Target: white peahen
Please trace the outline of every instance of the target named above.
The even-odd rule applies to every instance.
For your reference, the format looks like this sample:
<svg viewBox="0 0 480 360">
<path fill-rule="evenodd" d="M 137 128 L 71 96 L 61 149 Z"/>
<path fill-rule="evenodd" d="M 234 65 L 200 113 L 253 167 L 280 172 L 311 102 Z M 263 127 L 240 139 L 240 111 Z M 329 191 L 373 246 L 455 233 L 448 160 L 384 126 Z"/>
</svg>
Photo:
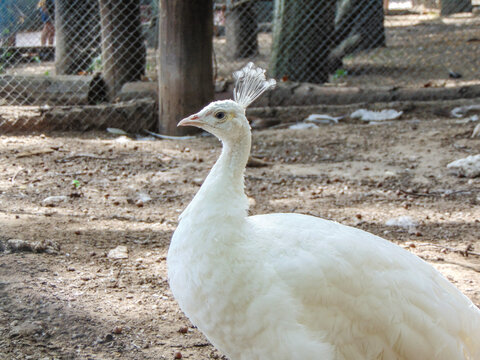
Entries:
<svg viewBox="0 0 480 360">
<path fill-rule="evenodd" d="M 418 257 L 390 242 L 364 231 L 312 216 L 285 213 L 247 216 L 248 201 L 244 191 L 244 170 L 250 152 L 251 132 L 245 113 L 246 107 L 265 91 L 275 85 L 275 80 L 266 80 L 264 71 L 250 64 L 235 74 L 234 100 L 213 102 L 198 113 L 181 121 L 178 126 L 197 126 L 215 135 L 224 143 L 221 155 L 193 200 L 182 214 L 168 253 L 168 272 L 171 289 L 182 310 L 216 347 L 233 360 L 344 360 L 402 359 L 409 360 L 480 360 L 480 310 L 436 270 Z"/>
</svg>

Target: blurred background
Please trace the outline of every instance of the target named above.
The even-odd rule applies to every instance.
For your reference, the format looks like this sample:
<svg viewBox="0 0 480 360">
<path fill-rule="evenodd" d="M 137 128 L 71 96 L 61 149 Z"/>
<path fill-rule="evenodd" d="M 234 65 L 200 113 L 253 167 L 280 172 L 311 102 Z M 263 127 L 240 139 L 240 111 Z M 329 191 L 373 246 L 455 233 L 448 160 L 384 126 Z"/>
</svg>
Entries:
<svg viewBox="0 0 480 360">
<path fill-rule="evenodd" d="M 387 92 L 389 101 L 397 99 L 391 93 L 403 88 L 423 90 L 410 96 L 423 100 L 479 96 L 480 18 L 476 13 L 480 0 L 274 0 L 217 0 L 206 4 L 213 7 L 209 21 L 213 21 L 212 83 L 217 98 L 226 97 L 231 87 L 231 73 L 250 61 L 269 70 L 269 74 L 291 89 L 302 83 L 315 84 L 315 88 L 335 94 L 335 102 L 339 104 L 351 101 L 351 97 L 340 95 L 354 91 L 370 95 L 366 101 L 383 101 Z M 127 0 L 123 1 L 95 0 L 74 1 L 60 0 L 0 0 L 0 130 L 5 131 L 28 131 L 38 129 L 65 129 L 84 130 L 111 126 L 133 131 L 146 128 L 156 131 L 166 130 L 158 120 L 159 59 L 170 56 L 160 50 L 159 0 Z M 264 100 L 263 106 L 308 105 L 332 101 L 332 97 L 305 96 L 301 99 Z"/>
</svg>

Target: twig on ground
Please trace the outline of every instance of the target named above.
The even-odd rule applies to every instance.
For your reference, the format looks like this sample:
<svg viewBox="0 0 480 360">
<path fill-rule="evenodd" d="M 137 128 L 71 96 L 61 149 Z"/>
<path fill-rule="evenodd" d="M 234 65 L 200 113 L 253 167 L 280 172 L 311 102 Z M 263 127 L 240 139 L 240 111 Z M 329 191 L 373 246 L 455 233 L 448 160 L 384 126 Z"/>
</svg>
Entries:
<svg viewBox="0 0 480 360">
<path fill-rule="evenodd" d="M 55 151 L 54 149 L 38 149 L 40 150 L 35 150 L 22 152 L 16 155 L 16 158 L 20 158 L 38 155 L 47 154 L 51 153 Z"/>
<path fill-rule="evenodd" d="M 461 249 L 448 247 L 436 244 L 430 243 L 422 243 L 417 245 L 422 246 L 430 246 L 435 248 L 442 249 L 439 251 L 457 253 L 465 257 L 467 257 L 470 255 L 479 256 L 480 258 L 480 253 L 472 251 L 473 250 L 473 246 L 472 244 L 468 244 L 464 250 Z"/>
<path fill-rule="evenodd" d="M 73 154 L 75 155 L 68 156 L 61 159 L 56 159 L 55 162 L 59 163 L 68 162 L 74 160 L 78 158 L 88 158 L 100 160 L 113 160 L 116 158 L 112 157 L 103 157 L 92 154 Z"/>
<path fill-rule="evenodd" d="M 443 263 L 448 264 L 450 264 L 460 266 L 480 273 L 480 266 L 470 265 L 470 264 L 454 261 L 447 261 L 443 259 L 439 260 L 440 259 L 435 259 L 425 258 L 421 256 L 420 257 L 426 261 Z"/>
<path fill-rule="evenodd" d="M 406 195 L 422 197 L 429 197 L 440 196 L 439 194 L 433 193 L 420 193 L 407 191 L 400 189 L 400 192 Z"/>
<path fill-rule="evenodd" d="M 144 129 L 143 130 L 143 131 L 152 136 L 157 137 L 155 138 L 174 140 L 185 140 L 197 138 L 194 136 L 174 136 L 164 135 L 152 132 L 148 130 Z"/>
<path fill-rule="evenodd" d="M 434 192 L 424 193 L 412 192 L 400 189 L 400 192 L 406 195 L 420 197 L 436 197 L 444 195 L 448 196 L 453 195 L 458 195 L 463 194 L 467 195 L 473 193 L 471 192 L 476 191 L 476 189 L 468 190 L 460 190 L 448 192 L 445 191 L 439 192 L 438 191 Z"/>
<path fill-rule="evenodd" d="M 17 170 L 13 177 L 12 176 L 11 182 L 14 183 L 16 178 L 20 173 L 24 171 L 28 173 L 24 168 L 19 168 L 21 169 Z"/>
<path fill-rule="evenodd" d="M 206 347 L 211 345 L 212 344 L 208 343 L 204 342 L 206 343 L 197 343 L 193 344 L 193 347 Z"/>
</svg>

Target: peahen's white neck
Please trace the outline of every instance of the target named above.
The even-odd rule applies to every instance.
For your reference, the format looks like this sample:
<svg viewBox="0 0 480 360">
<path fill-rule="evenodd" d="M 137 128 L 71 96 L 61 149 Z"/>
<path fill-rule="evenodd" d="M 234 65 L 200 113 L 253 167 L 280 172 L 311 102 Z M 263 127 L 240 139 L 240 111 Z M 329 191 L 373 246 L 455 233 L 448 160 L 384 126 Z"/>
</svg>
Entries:
<svg viewBox="0 0 480 360">
<path fill-rule="evenodd" d="M 251 140 L 251 134 L 249 129 L 247 128 L 244 133 L 234 139 L 226 139 L 222 140 L 223 148 L 220 156 L 208 175 L 200 189 L 192 201 L 182 214 L 180 220 L 188 219 L 195 222 L 198 221 L 204 222 L 208 219 L 209 222 L 217 220 L 222 221 L 229 219 L 234 221 L 243 220 L 246 216 L 248 208 L 248 201 L 244 191 L 244 172 L 250 152 Z"/>
</svg>

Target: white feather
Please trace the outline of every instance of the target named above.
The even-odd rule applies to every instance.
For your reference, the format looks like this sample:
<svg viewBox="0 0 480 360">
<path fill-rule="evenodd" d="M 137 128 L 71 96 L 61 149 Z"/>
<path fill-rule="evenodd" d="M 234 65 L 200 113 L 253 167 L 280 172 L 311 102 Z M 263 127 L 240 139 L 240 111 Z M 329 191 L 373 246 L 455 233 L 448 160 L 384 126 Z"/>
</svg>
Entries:
<svg viewBox="0 0 480 360">
<path fill-rule="evenodd" d="M 265 70 L 255 66 L 251 61 L 245 67 L 233 74 L 235 81 L 234 96 L 234 100 L 245 108 L 247 107 L 255 100 L 266 91 L 276 86 L 276 81 L 272 79 L 267 80 L 265 74 Z"/>
<path fill-rule="evenodd" d="M 210 130 L 223 141 L 223 149 L 220 157 L 197 194 L 183 214 L 172 239 L 167 259 L 170 287 L 182 310 L 213 344 L 232 360 L 400 360 L 480 360 L 480 310 L 436 270 L 413 254 L 383 239 L 364 231 L 315 217 L 297 214 L 276 214 L 247 216 L 248 201 L 244 191 L 243 175 L 250 149 L 251 134 L 244 112 L 244 104 L 226 101 L 213 103 L 193 117 L 195 125 Z M 228 114 L 220 120 L 213 115 L 220 111 Z"/>
</svg>

